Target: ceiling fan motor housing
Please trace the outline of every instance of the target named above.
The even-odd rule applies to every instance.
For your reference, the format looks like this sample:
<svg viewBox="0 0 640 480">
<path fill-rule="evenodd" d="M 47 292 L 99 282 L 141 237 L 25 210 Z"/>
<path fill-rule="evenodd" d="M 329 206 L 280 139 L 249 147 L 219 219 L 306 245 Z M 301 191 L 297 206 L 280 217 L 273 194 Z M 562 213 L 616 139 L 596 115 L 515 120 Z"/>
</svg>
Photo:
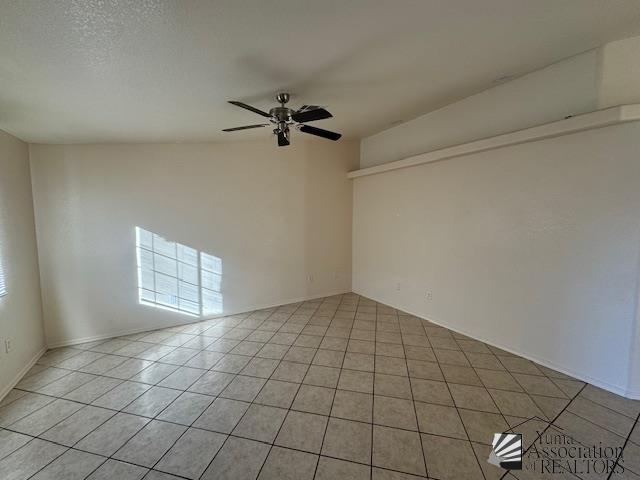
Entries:
<svg viewBox="0 0 640 480">
<path fill-rule="evenodd" d="M 283 123 L 289 124 L 294 123 L 292 116 L 294 112 L 292 109 L 282 106 L 278 107 L 271 108 L 269 112 L 271 116 L 271 121 L 278 124 Z"/>
</svg>

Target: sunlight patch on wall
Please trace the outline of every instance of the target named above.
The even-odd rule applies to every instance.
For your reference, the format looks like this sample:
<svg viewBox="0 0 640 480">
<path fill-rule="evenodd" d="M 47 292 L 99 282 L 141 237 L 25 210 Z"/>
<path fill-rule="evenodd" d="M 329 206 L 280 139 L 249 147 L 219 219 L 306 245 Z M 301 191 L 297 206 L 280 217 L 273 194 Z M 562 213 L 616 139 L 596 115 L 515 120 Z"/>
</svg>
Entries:
<svg viewBox="0 0 640 480">
<path fill-rule="evenodd" d="M 223 313 L 223 299 L 221 291 L 222 271 L 222 262 L 220 258 L 194 249 L 176 242 L 169 241 L 155 233 L 136 227 L 136 241 L 139 303 L 194 316 L 203 316 Z"/>
<path fill-rule="evenodd" d="M 2 259 L 0 256 L 0 297 L 4 296 L 7 293 L 5 280 L 4 271 L 2 263 Z"/>
</svg>

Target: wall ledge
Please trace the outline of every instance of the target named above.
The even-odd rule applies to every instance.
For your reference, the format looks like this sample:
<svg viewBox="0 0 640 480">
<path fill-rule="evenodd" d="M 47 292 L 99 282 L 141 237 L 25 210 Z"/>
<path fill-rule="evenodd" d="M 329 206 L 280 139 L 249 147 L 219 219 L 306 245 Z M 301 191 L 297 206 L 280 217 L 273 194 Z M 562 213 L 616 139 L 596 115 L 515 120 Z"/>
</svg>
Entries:
<svg viewBox="0 0 640 480">
<path fill-rule="evenodd" d="M 566 135 L 582 131 L 600 128 L 640 120 L 640 104 L 630 104 L 612 107 L 567 118 L 562 120 L 457 145 L 417 155 L 391 162 L 349 172 L 347 177 L 352 179 L 365 176 L 378 174 L 479 152 Z"/>
</svg>

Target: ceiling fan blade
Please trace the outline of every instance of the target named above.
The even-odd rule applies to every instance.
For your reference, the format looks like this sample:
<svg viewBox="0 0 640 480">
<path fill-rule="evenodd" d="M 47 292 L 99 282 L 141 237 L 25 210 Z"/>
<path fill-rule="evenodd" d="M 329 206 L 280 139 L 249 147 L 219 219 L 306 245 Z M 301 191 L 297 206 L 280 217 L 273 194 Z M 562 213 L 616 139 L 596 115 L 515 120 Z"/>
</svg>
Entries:
<svg viewBox="0 0 640 480">
<path fill-rule="evenodd" d="M 327 119 L 332 117 L 332 114 L 323 108 L 316 108 L 309 110 L 299 111 L 292 114 L 292 118 L 295 122 L 302 123 L 317 120 Z"/>
<path fill-rule="evenodd" d="M 301 125 L 299 130 L 306 133 L 336 141 L 341 138 L 341 134 L 322 129 L 308 125 Z"/>
<path fill-rule="evenodd" d="M 250 125 L 225 129 L 221 131 L 228 132 L 229 132 L 241 130 L 256 128 L 268 126 L 270 124 L 258 124 L 254 125 Z"/>
<path fill-rule="evenodd" d="M 288 132 L 280 131 L 279 130 L 277 134 L 278 142 L 278 146 L 286 146 L 290 145 L 290 142 L 288 136 Z"/>
<path fill-rule="evenodd" d="M 260 115 L 264 117 L 270 117 L 270 114 L 251 106 L 241 102 L 237 101 L 229 101 L 228 103 L 232 104 L 239 107 L 249 110 Z"/>
</svg>

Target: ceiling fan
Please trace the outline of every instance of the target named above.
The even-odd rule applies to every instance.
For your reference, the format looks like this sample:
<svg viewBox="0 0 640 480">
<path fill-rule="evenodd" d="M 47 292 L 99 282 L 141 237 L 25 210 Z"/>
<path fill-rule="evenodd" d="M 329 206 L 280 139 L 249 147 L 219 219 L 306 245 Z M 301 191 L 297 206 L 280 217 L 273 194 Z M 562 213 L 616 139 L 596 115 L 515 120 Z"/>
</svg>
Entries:
<svg viewBox="0 0 640 480">
<path fill-rule="evenodd" d="M 307 122 L 324 119 L 332 117 L 331 113 L 319 106 L 309 105 L 304 105 L 299 110 L 294 110 L 285 106 L 290 98 L 289 93 L 278 93 L 276 99 L 281 105 L 270 109 L 268 113 L 254 107 L 238 101 L 228 101 L 232 104 L 251 111 L 269 119 L 269 123 L 257 124 L 225 129 L 221 131 L 229 132 L 269 126 L 271 123 L 275 127 L 273 131 L 277 136 L 279 146 L 285 146 L 290 145 L 290 127 L 293 126 L 301 132 L 336 141 L 341 138 L 341 134 L 304 124 Z"/>
</svg>

